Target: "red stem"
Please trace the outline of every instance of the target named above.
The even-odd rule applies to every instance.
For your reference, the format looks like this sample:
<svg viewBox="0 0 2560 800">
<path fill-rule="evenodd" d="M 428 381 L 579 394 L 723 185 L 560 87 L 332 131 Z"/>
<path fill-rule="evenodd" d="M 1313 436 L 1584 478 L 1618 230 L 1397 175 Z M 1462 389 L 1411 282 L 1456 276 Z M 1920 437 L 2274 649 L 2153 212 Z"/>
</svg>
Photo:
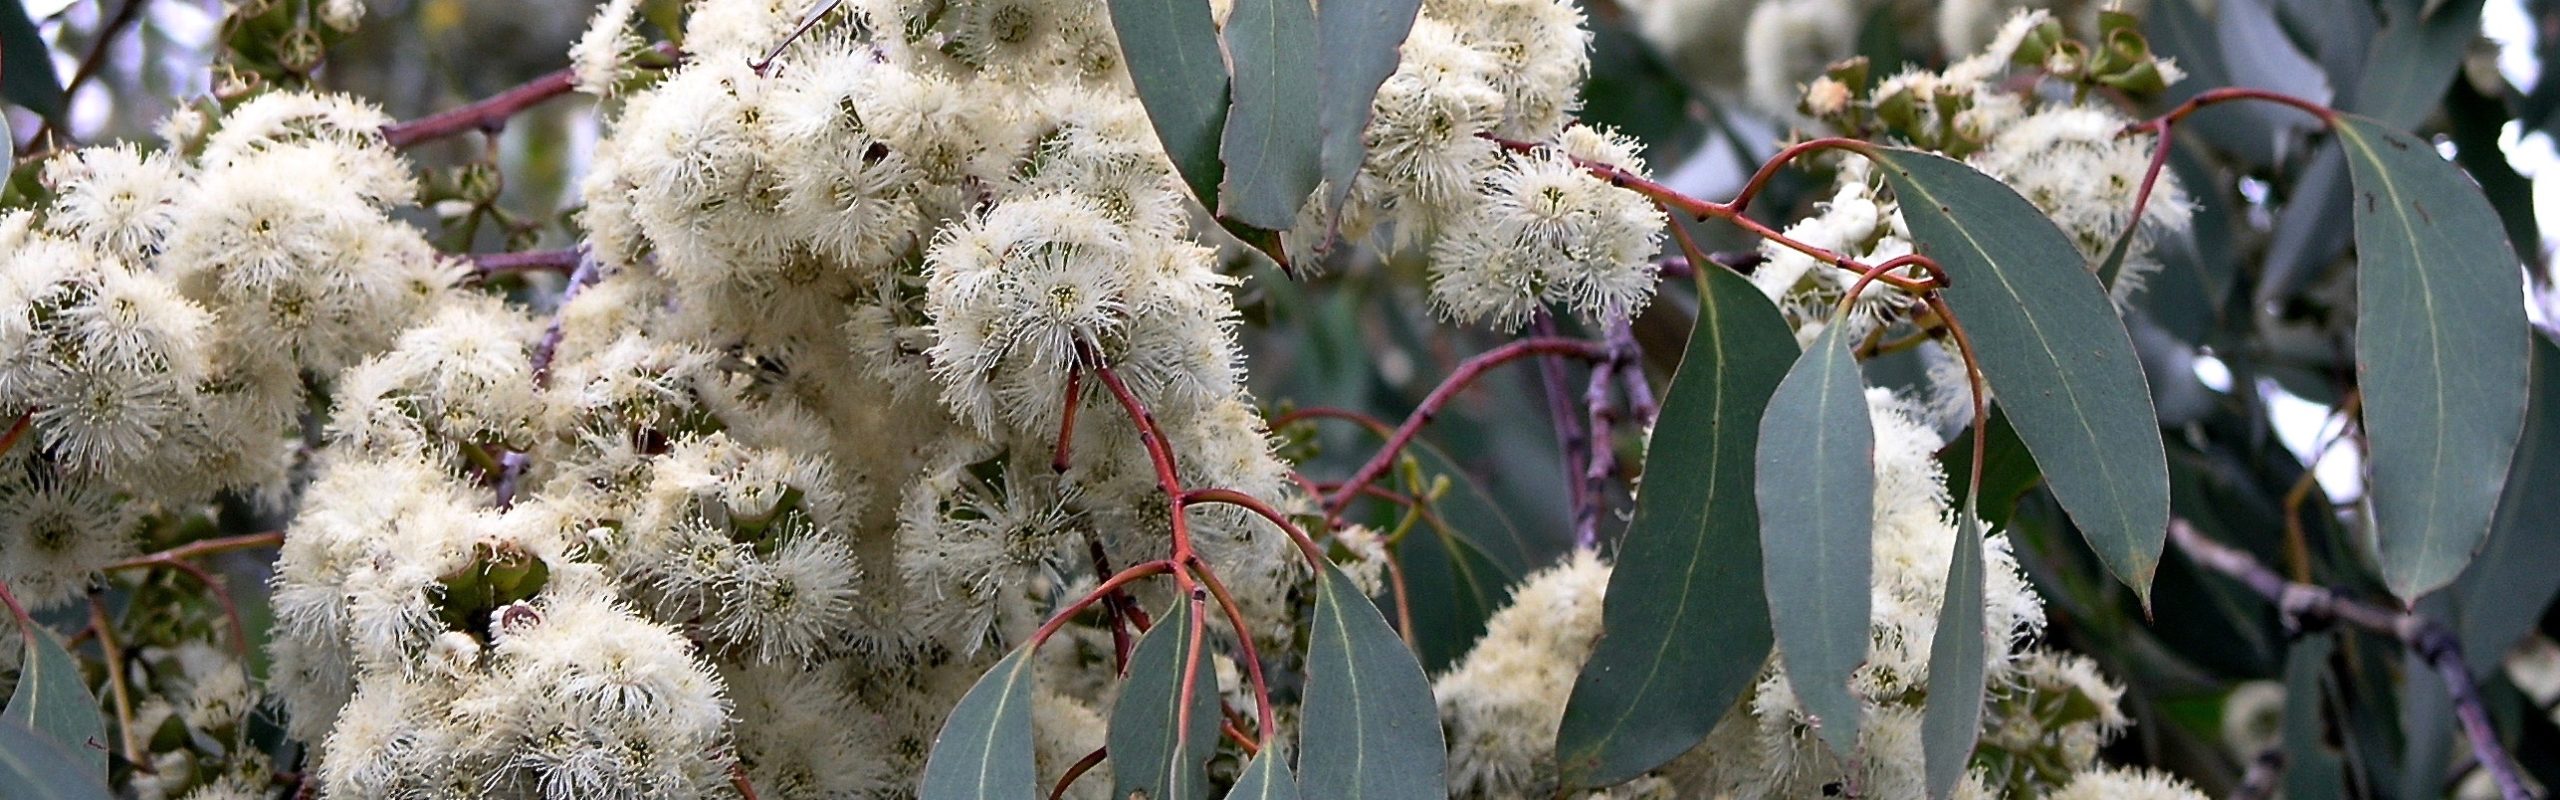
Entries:
<svg viewBox="0 0 2560 800">
<path fill-rule="evenodd" d="M 1320 569 L 1323 562 L 1322 551 L 1304 530 L 1287 519 L 1286 515 L 1262 500 L 1231 489 L 1216 488 L 1190 490 L 1181 497 L 1181 505 L 1206 504 L 1223 504 L 1237 506 L 1258 515 L 1278 527 L 1294 541 L 1312 568 Z"/>
<path fill-rule="evenodd" d="M 1146 578 L 1175 571 L 1175 563 L 1169 559 L 1141 563 L 1120 572 L 1056 613 L 1035 632 L 1030 641 L 1032 648 L 1043 644 L 1076 615 L 1124 585 Z"/>
<path fill-rule="evenodd" d="M 1081 758 L 1066 770 L 1048 796 L 1050 800 L 1060 800 L 1074 783 L 1101 763 L 1106 758 L 1107 748 L 1097 748 Z"/>
<path fill-rule="evenodd" d="M 1205 562 L 1199 574 L 1200 581 L 1217 601 L 1237 635 L 1242 658 L 1256 701 L 1258 717 L 1258 733 L 1266 739 L 1276 735 L 1275 713 L 1269 695 L 1268 687 L 1252 636 L 1238 604 L 1215 573 L 1205 568 Z"/>
<path fill-rule="evenodd" d="M 1061 423 L 1051 464 L 1053 472 L 1063 473 L 1069 468 L 1071 455 L 1071 444 L 1075 431 L 1078 409 L 1081 403 L 1082 379 L 1082 369 L 1070 365 L 1064 388 L 1064 402 L 1061 414 Z"/>
<path fill-rule="evenodd" d="M 389 125 L 382 129 L 386 143 L 395 148 L 403 148 L 476 130 L 494 133 L 502 129 L 507 120 L 531 107 L 553 98 L 570 93 L 575 87 L 574 68 L 564 68 L 537 77 L 525 83 L 484 99 L 418 119 Z"/>
<path fill-rule="evenodd" d="M 1527 357 L 1542 355 L 1561 355 L 1596 361 L 1607 358 L 1605 347 L 1584 340 L 1558 337 L 1543 337 L 1516 340 L 1466 360 L 1435 388 L 1397 429 L 1384 446 L 1343 484 L 1326 504 L 1327 518 L 1338 517 L 1360 490 L 1385 474 L 1401 451 L 1415 439 L 1422 427 L 1432 421 L 1455 395 L 1488 370 Z"/>
<path fill-rule="evenodd" d="M 574 248 L 542 251 L 472 254 L 470 258 L 476 270 L 483 276 L 520 272 L 571 272 L 578 266 L 582 254 Z"/>
</svg>

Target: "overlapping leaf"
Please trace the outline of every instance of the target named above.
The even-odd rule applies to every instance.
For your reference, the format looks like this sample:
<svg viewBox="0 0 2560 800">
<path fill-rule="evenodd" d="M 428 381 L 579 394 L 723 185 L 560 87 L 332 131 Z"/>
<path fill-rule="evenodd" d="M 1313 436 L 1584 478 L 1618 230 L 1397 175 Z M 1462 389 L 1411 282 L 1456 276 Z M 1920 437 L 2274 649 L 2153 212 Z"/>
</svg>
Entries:
<svg viewBox="0 0 2560 800">
<path fill-rule="evenodd" d="M 1685 355 L 1662 405 L 1646 459 L 1646 480 L 1603 602 L 1604 635 L 1581 671 L 1562 719 L 1557 748 L 1563 783 L 1594 788 L 1629 780 L 1671 760 L 1700 741 L 1756 678 L 1772 643 L 1761 572 L 1760 518 L 1754 495 L 1759 421 L 1779 383 L 1798 356 L 1792 335 L 1776 309 L 1747 278 L 1712 266 L 1701 272 L 1700 304 Z"/>
<path fill-rule="evenodd" d="M 1319 181 L 1320 129 L 1305 112 L 1318 103 L 1317 24 L 1314 8 L 1305 0 L 1239 0 L 1223 33 L 1234 65 L 1233 103 L 1220 144 L 1226 183 L 1216 205 L 1219 214 L 1265 230 L 1286 230 Z"/>
<path fill-rule="evenodd" d="M 103 781 L 107 774 L 107 741 L 97 699 L 87 686 L 75 660 L 59 640 L 49 631 L 38 629 L 24 635 L 26 652 L 17 685 L 0 717 L 18 722 L 54 740 L 64 751 L 75 756 L 89 775 Z"/>
<path fill-rule="evenodd" d="M 1037 781 L 1031 712 L 1034 670 L 1028 646 L 1013 651 L 995 664 L 954 707 L 936 737 L 921 782 L 919 797 L 923 800 L 1016 800 L 1034 795 Z"/>
<path fill-rule="evenodd" d="M 1944 295 L 1970 333 L 1987 379 L 2055 495 L 2111 573 L 2136 590 L 2147 605 L 2150 584 L 2166 534 L 2169 498 L 2166 460 L 2147 383 L 2132 343 L 2108 296 L 2070 241 L 2049 219 L 2007 186 L 1956 161 L 1918 151 L 1884 148 L 1873 152 L 1898 200 L 1919 252 L 1933 258 L 1954 276 Z"/>
<path fill-rule="evenodd" d="M 1193 800 L 1208 796 L 1205 762 L 1216 750 L 1220 714 L 1216 677 L 1205 659 L 1192 658 L 1190 603 L 1177 600 L 1133 649 L 1109 722 L 1106 744 L 1113 765 L 1114 797 L 1145 797 L 1166 800 Z M 1183 721 L 1185 671 L 1192 673 L 1186 726 Z"/>
<path fill-rule="evenodd" d="M 1960 518 L 1929 660 L 1928 697 L 1922 720 L 1924 771 L 1929 797 L 1947 797 L 1964 775 L 1979 733 L 1986 680 L 1985 600 L 1983 546 L 1984 529 L 1974 508 L 1967 506 Z"/>
<path fill-rule="evenodd" d="M 2485 539 L 2523 426 L 2529 343 L 2518 262 L 2498 219 L 2474 184 L 2427 143 L 2360 116 L 2341 115 L 2335 126 L 2354 185 L 2353 212 L 2358 258 L 2357 366 L 2372 466 L 2369 486 L 2380 565 L 2389 589 L 2407 601 L 2452 581 Z"/>
<path fill-rule="evenodd" d="M 1297 800 L 1301 797 L 1295 779 L 1287 765 L 1285 756 L 1274 750 L 1265 752 L 1253 758 L 1227 794 L 1224 800 Z"/>
<path fill-rule="evenodd" d="M 1397 69 L 1401 48 L 1420 10 L 1421 0 L 1330 0 L 1320 5 L 1318 19 L 1320 56 L 1318 117 L 1323 136 L 1320 160 L 1322 177 L 1327 183 L 1325 209 L 1336 212 L 1349 193 L 1351 181 L 1365 158 L 1364 134 L 1377 90 Z"/>
<path fill-rule="evenodd" d="M 1872 513 L 1874 497 L 1873 430 L 1858 364 L 1844 336 L 1848 326 L 1832 325 L 1820 333 L 1778 385 L 1758 428 L 1755 499 L 1760 518 L 1762 562 L 1770 617 L 1780 657 L 1797 698 L 1818 722 L 1818 732 L 1836 753 L 1847 756 L 1856 745 L 1861 705 L 1846 683 L 1866 658 L 1869 640 Z"/>
<path fill-rule="evenodd" d="M 1447 796 L 1445 744 L 1430 684 L 1412 655 L 1372 602 L 1340 571 L 1327 563 L 1318 579 L 1315 611 L 1310 638 L 1299 762 L 1304 796 L 1344 800 L 1439 800 Z"/>
<path fill-rule="evenodd" d="M 1205 206 L 1216 207 L 1221 177 L 1220 142 L 1229 104 L 1229 80 L 1211 10 L 1206 0 L 1108 0 L 1108 9 L 1132 83 L 1159 138 L 1181 177 Z"/>
</svg>

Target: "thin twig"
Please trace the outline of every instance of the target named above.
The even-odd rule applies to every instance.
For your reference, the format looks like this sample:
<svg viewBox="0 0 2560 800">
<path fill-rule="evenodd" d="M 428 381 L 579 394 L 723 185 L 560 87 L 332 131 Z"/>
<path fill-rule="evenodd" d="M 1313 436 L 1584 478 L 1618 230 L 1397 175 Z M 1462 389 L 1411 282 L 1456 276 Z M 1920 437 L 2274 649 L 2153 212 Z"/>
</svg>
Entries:
<svg viewBox="0 0 2560 800">
<path fill-rule="evenodd" d="M 118 724 L 119 742 L 126 760 L 138 770 L 149 773 L 153 770 L 134 728 L 134 713 L 125 674 L 124 652 L 113 632 L 103 599 L 97 593 L 89 595 L 91 627 L 96 633 L 104 659 L 107 681 Z"/>
<path fill-rule="evenodd" d="M 104 572 L 166 565 L 170 563 L 235 551 L 280 546 L 285 533 L 278 531 L 206 539 L 112 563 L 103 567 Z"/>
<path fill-rule="evenodd" d="M 1586 478 L 1590 431 L 1576 412 L 1571 395 L 1566 386 L 1565 366 L 1558 357 L 1539 358 L 1535 377 L 1545 403 L 1563 463 L 1563 474 L 1567 483 L 1569 516 L 1575 526 L 1577 543 L 1587 538 L 1596 539 L 1596 498 L 1591 496 L 1589 482 Z M 1533 321 L 1533 330 L 1539 337 L 1558 337 L 1558 329 L 1550 315 L 1542 312 Z M 1605 385 L 1607 366 L 1614 358 L 1604 356 L 1593 364 L 1593 377 Z M 1583 526 L 1586 519 L 1595 523 L 1589 530 Z"/>
<path fill-rule="evenodd" d="M 572 272 L 581 263 L 582 253 L 575 248 L 540 251 L 473 254 L 469 257 L 476 271 L 484 277 L 503 274 L 527 272 Z"/>
<path fill-rule="evenodd" d="M 47 147 L 57 137 L 67 138 L 70 132 L 59 127 L 62 121 L 67 120 L 72 99 L 80 88 L 99 70 L 111 45 L 139 16 L 139 12 L 149 0 L 126 0 L 111 19 L 103 26 L 62 90 L 63 113 L 45 118 L 31 142 Z"/>
<path fill-rule="evenodd" d="M 1572 356 L 1589 362 L 1607 358 L 1606 348 L 1586 340 L 1563 338 L 1528 338 L 1517 340 L 1465 360 L 1442 381 L 1404 421 L 1386 443 L 1349 479 L 1343 482 L 1326 505 L 1328 519 L 1337 518 L 1362 489 L 1385 474 L 1396 458 L 1418 435 L 1421 428 L 1433 420 L 1457 394 L 1490 369 L 1527 357 L 1550 354 Z"/>
<path fill-rule="evenodd" d="M 2234 579 L 2273 603 L 2288 630 L 2305 631 L 2340 622 L 2369 632 L 2398 639 L 2435 671 L 2482 768 L 2489 772 L 2505 800 L 2528 800 L 2533 796 L 2515 762 L 2498 738 L 2461 650 L 2458 638 L 2441 623 L 2420 615 L 2393 610 L 2357 601 L 2326 587 L 2289 581 L 2248 554 L 2207 538 L 2183 519 L 2173 519 L 2169 529 L 2170 539 L 2195 562 Z"/>
</svg>

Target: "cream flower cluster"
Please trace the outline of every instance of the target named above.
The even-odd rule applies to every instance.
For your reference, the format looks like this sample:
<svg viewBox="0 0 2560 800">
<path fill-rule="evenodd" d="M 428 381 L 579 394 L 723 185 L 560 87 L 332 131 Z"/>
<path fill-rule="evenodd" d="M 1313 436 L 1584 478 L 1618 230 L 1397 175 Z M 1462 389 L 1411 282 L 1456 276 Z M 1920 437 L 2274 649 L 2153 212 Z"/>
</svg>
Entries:
<svg viewBox="0 0 2560 800">
<path fill-rule="evenodd" d="M 1642 310 L 1652 297 L 1666 218 L 1648 199 L 1591 175 L 1585 165 L 1610 165 L 1641 177 L 1646 169 L 1633 140 L 1570 122 L 1588 66 L 1588 33 L 1574 4 L 1552 0 L 1434 0 L 1426 3 L 1401 51 L 1399 68 L 1378 91 L 1365 140 L 1370 155 L 1352 181 L 1341 221 L 1341 234 L 1426 251 L 1431 262 L 1433 305 L 1446 319 L 1516 329 L 1550 305 L 1564 305 L 1591 321 L 1623 320 Z M 1511 151 L 1490 137 L 1539 145 L 1531 152 Z M 1300 230 L 1295 238 L 1316 240 L 1322 231 Z"/>
<path fill-rule="evenodd" d="M 415 191 L 407 169 L 378 136 L 387 119 L 372 107 L 338 97 L 276 92 L 250 99 L 215 121 L 211 133 L 164 154 L 115 145 L 58 153 L 43 165 L 49 203 L 0 216 L 0 413 L 27 421 L 0 468 L 0 579 L 31 604 L 46 607 L 80 594 L 94 569 L 130 551 L 137 524 L 155 515 L 191 513 L 217 490 L 280 498 L 300 442 L 306 375 L 326 375 L 390 344 L 390 336 L 445 294 L 459 273 L 414 230 L 387 215 Z"/>
</svg>

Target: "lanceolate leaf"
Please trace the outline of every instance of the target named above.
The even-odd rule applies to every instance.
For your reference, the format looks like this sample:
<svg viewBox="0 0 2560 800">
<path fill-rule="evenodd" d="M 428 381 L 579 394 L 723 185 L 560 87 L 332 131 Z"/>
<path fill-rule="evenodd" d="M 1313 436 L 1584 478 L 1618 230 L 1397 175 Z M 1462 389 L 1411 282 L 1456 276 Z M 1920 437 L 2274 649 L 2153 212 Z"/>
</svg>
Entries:
<svg viewBox="0 0 2560 800">
<path fill-rule="evenodd" d="M 1226 800 L 1297 800 L 1301 797 L 1296 782 L 1287 765 L 1285 755 L 1274 749 L 1254 757 L 1225 797 Z"/>
<path fill-rule="evenodd" d="M 1327 563 L 1319 579 L 1307 661 L 1306 696 L 1303 704 L 1299 770 L 1305 777 L 1302 787 L 1305 796 L 1335 800 L 1438 800 L 1446 797 L 1446 749 L 1430 684 L 1414 658 L 1377 609 L 1344 574 Z"/>
<path fill-rule="evenodd" d="M 2443 585 L 2457 576 L 2487 535 L 2523 424 L 2528 350 L 2519 264 L 2498 219 L 2474 184 L 2426 143 L 2362 117 L 2342 114 L 2334 126 L 2349 163 L 2358 259 L 2357 362 L 2372 469 L 2368 485 L 2380 568 L 2391 591 L 2407 601 Z"/>
<path fill-rule="evenodd" d="M 1216 26 L 1207 0 L 1108 0 L 1109 12 L 1132 82 L 1162 144 L 1183 179 L 1205 206 L 1216 207 L 1221 175 L 1218 149 L 1228 105 L 1228 73 L 1220 51 Z"/>
<path fill-rule="evenodd" d="M 1320 4 L 1318 18 L 1320 53 L 1320 86 L 1318 115 L 1323 137 L 1321 156 L 1322 176 L 1327 183 L 1326 209 L 1329 214 L 1338 211 L 1365 156 L 1364 134 L 1377 90 L 1397 69 L 1400 48 L 1409 33 L 1422 3 L 1418 0 L 1332 0 Z"/>
<path fill-rule="evenodd" d="M 64 748 L 61 743 L 13 718 L 0 718 L 0 796 L 20 800 L 108 800 L 113 797 L 102 781 L 101 772 L 90 769 L 84 758 Z"/>
<path fill-rule="evenodd" d="M 57 742 L 64 751 L 76 757 L 88 775 L 102 781 L 107 777 L 107 741 L 97 699 L 87 686 L 75 660 L 51 632 L 36 628 L 25 635 L 26 651 L 17 686 L 0 717 L 23 724 Z"/>
<path fill-rule="evenodd" d="M 1909 150 L 1877 149 L 1873 154 L 1893 188 L 1920 252 L 1938 261 L 1953 277 L 1943 294 L 1974 342 L 1985 376 L 2055 495 L 2109 571 L 2134 589 L 2145 604 L 2168 524 L 2168 472 L 2151 396 L 2129 336 L 2104 290 L 2067 237 L 2027 201 L 1996 180 L 1942 156 Z"/>
<path fill-rule="evenodd" d="M 1927 697 L 1922 724 L 1925 777 L 1930 798 L 1946 797 L 1964 775 L 1980 729 L 1986 665 L 1983 529 L 1978 514 L 1969 505 L 1961 515 L 1931 650 Z"/>
<path fill-rule="evenodd" d="M 1027 645 L 1000 659 L 954 707 L 935 740 L 922 779 L 919 797 L 923 800 L 1013 800 L 1032 796 L 1037 789 L 1031 713 L 1034 670 Z"/>
<path fill-rule="evenodd" d="M 2535 624 L 2560 590 L 2560 510 L 2550 499 L 2560 495 L 2560 348 L 2538 334 L 2533 337 L 2532 373 L 2533 381 L 2528 417 L 2487 543 L 2459 583 L 2457 625 L 2460 643 L 2476 676 L 2484 678 L 2502 669 L 2506 655 Z"/>
<path fill-rule="evenodd" d="M 1604 634 L 1579 675 L 1562 719 L 1557 746 L 1561 778 L 1567 786 L 1595 787 L 1624 782 L 1668 762 L 1700 741 L 1751 684 L 1765 662 L 1772 642 L 1761 574 L 1760 516 L 1753 495 L 1758 424 L 1778 384 L 1798 356 L 1793 337 L 1778 311 L 1749 280 L 1722 268 L 1702 269 L 1700 303 L 1686 353 L 1665 398 L 1647 454 L 1645 482 L 1604 601 Z"/>
<path fill-rule="evenodd" d="M 1144 797 L 1165 800 L 1196 800 L 1209 795 L 1204 764 L 1216 749 L 1220 714 L 1216 677 L 1205 661 L 1192 659 L 1189 603 L 1177 600 L 1132 650 L 1126 676 L 1112 710 L 1106 740 L 1115 787 L 1112 797 Z M 1185 670 L 1194 671 L 1187 728 L 1180 721 Z"/>
<path fill-rule="evenodd" d="M 1844 758 L 1856 744 L 1860 704 L 1846 685 L 1853 671 L 1866 660 L 1869 640 L 1871 545 L 1874 482 L 1873 431 L 1858 365 L 1843 336 L 1847 326 L 1832 325 L 1820 333 L 1774 391 L 1758 430 L 1756 495 L 1767 600 L 1780 656 L 1797 697 L 1818 722 L 1818 732 Z"/>
<path fill-rule="evenodd" d="M 1315 11 L 1307 0 L 1240 0 L 1233 11 L 1224 34 L 1235 70 L 1233 107 L 1227 118 L 1221 148 L 1226 183 L 1217 205 L 1219 214 L 1265 230 L 1287 230 L 1319 181 L 1320 131 L 1305 112 L 1318 102 L 1317 33 Z"/>
</svg>

